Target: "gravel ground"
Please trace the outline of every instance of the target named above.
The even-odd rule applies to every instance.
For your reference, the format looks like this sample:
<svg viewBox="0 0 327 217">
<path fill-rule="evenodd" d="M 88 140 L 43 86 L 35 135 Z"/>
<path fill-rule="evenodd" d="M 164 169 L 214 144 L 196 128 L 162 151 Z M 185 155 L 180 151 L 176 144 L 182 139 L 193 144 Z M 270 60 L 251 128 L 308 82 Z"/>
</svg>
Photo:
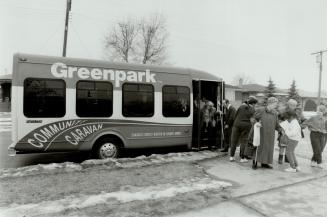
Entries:
<svg viewBox="0 0 327 217">
<path fill-rule="evenodd" d="M 10 170 L 3 172 L 0 178 L 0 216 L 130 216 L 159 216 L 168 215 L 208 206 L 229 198 L 229 191 L 227 187 L 231 185 L 207 174 L 203 168 L 194 159 L 200 159 L 204 157 L 217 156 L 208 152 L 196 153 L 190 154 L 172 154 L 126 160 L 122 159 L 119 167 L 114 167 L 108 162 L 95 161 L 87 162 L 79 168 L 73 163 L 73 170 L 64 170 L 68 165 L 61 166 L 57 164 L 44 167 L 52 170 L 45 170 L 42 166 L 34 167 L 18 168 L 19 173 Z M 157 159 L 152 165 L 144 162 L 153 162 Z M 169 159 L 175 160 L 169 163 Z"/>
</svg>

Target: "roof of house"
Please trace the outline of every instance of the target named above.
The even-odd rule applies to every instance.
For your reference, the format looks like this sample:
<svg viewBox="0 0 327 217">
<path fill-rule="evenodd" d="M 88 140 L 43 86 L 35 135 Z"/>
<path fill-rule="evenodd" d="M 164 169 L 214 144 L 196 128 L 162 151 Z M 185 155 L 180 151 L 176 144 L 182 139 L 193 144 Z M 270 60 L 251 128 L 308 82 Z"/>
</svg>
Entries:
<svg viewBox="0 0 327 217">
<path fill-rule="evenodd" d="M 225 84 L 225 88 L 237 89 L 241 90 L 242 88 L 238 86 L 227 84 Z"/>
<path fill-rule="evenodd" d="M 8 74 L 4 75 L 0 75 L 0 82 L 11 82 L 12 78 L 12 74 Z"/>
</svg>

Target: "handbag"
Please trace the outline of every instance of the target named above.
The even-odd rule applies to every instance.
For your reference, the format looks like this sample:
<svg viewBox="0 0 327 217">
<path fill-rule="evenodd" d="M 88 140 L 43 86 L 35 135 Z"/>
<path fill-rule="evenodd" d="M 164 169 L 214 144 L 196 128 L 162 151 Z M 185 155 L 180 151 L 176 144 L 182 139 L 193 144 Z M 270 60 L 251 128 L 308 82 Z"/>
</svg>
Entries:
<svg viewBox="0 0 327 217">
<path fill-rule="evenodd" d="M 279 139 L 280 143 L 284 145 L 284 146 L 288 146 L 287 145 L 289 141 L 289 139 L 287 135 L 286 134 L 282 134 Z"/>
<path fill-rule="evenodd" d="M 253 146 L 258 147 L 260 144 L 260 129 L 261 127 L 259 123 L 258 122 L 254 124 L 253 127 Z"/>
</svg>

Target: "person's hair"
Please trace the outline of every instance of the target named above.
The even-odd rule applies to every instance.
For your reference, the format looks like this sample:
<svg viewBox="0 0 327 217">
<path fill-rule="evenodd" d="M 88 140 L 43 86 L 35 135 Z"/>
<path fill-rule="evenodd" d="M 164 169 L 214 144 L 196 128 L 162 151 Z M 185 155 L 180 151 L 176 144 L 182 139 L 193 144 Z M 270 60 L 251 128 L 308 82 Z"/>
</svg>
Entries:
<svg viewBox="0 0 327 217">
<path fill-rule="evenodd" d="M 285 114 L 285 118 L 287 119 L 296 118 L 297 117 L 296 112 L 292 111 L 287 111 Z"/>
<path fill-rule="evenodd" d="M 323 113 L 324 115 L 327 111 L 326 106 L 324 105 L 320 105 L 317 107 L 317 111 Z"/>
<path fill-rule="evenodd" d="M 296 105 L 299 103 L 297 101 L 293 99 L 289 99 L 287 102 L 288 105 L 294 104 L 292 105 Z"/>
<path fill-rule="evenodd" d="M 278 100 L 276 97 L 269 97 L 267 100 L 267 104 L 271 104 L 279 101 Z"/>
<path fill-rule="evenodd" d="M 225 103 L 228 104 L 229 104 L 229 100 L 228 99 L 224 99 Z"/>
<path fill-rule="evenodd" d="M 257 103 L 258 101 L 255 96 L 249 96 L 247 102 L 249 104 L 253 105 Z"/>
</svg>

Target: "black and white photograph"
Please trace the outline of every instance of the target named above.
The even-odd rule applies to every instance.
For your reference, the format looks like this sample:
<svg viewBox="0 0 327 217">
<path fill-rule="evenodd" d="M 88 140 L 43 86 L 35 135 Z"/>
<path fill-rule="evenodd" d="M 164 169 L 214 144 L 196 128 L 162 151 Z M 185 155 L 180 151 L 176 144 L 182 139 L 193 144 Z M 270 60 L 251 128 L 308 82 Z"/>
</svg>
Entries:
<svg viewBox="0 0 327 217">
<path fill-rule="evenodd" d="M 327 155 L 324 151 L 327 141 L 327 0 L 95 0 L 0 0 L 0 217 L 86 217 L 90 216 L 121 217 L 327 217 Z"/>
</svg>

